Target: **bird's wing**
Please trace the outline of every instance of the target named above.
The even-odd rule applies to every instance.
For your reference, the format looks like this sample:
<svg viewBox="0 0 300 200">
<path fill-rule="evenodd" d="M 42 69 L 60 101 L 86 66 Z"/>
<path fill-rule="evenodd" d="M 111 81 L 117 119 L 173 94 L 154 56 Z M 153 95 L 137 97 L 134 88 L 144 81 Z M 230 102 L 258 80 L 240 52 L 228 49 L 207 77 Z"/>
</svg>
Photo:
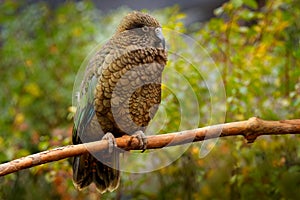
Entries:
<svg viewBox="0 0 300 200">
<path fill-rule="evenodd" d="M 109 54 L 109 49 L 104 46 L 93 57 L 86 68 L 84 78 L 78 92 L 78 104 L 74 120 L 73 134 L 72 137 L 73 144 L 84 143 L 94 141 L 101 140 L 104 134 L 102 130 L 96 115 L 95 116 L 94 99 L 94 92 L 98 82 L 96 70 L 102 70 L 103 63 L 105 56 Z M 96 185 L 98 190 L 102 193 L 106 191 L 112 191 L 118 186 L 120 178 L 120 173 L 117 169 L 119 168 L 118 159 L 119 154 L 114 151 L 114 155 L 106 151 L 95 154 L 88 153 L 73 157 L 73 181 L 76 188 L 81 189 L 87 186 L 93 181 Z M 115 168 L 110 168 L 107 163 L 111 164 Z"/>
<path fill-rule="evenodd" d="M 82 96 L 79 102 L 74 119 L 74 124 L 72 140 L 73 144 L 77 144 L 79 143 L 92 141 L 96 139 L 95 137 L 100 133 L 101 133 L 101 128 L 99 124 L 97 128 L 98 123 L 95 114 L 94 104 L 93 102 L 94 92 L 93 92 L 96 86 L 97 82 L 97 80 L 95 76 L 93 76 L 88 84 L 87 92 Z"/>
<path fill-rule="evenodd" d="M 78 97 L 78 104 L 76 109 L 76 113 L 74 117 L 74 125 L 72 139 L 73 144 L 76 144 L 84 142 L 88 142 L 97 140 L 101 139 L 103 135 L 99 123 L 95 114 L 94 103 L 94 92 L 97 85 L 97 70 L 101 70 L 105 57 L 111 52 L 111 48 L 109 48 L 109 43 L 107 43 L 92 57 L 87 66 L 85 72 L 83 79 L 77 93 Z"/>
</svg>

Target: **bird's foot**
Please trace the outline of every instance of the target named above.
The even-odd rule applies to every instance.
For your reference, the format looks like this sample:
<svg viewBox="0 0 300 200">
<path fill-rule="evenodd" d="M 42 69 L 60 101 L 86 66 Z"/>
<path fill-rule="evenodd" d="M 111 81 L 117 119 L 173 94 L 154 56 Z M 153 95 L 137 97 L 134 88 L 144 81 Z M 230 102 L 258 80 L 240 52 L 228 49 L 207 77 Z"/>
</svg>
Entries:
<svg viewBox="0 0 300 200">
<path fill-rule="evenodd" d="M 132 136 L 138 139 L 139 141 L 140 147 L 142 150 L 143 153 L 147 148 L 147 139 L 143 131 L 136 131 Z"/>
<path fill-rule="evenodd" d="M 107 140 L 108 142 L 108 149 L 109 153 L 112 153 L 114 149 L 115 148 L 117 147 L 116 140 L 113 134 L 109 132 L 107 132 L 102 138 L 102 140 Z"/>
</svg>

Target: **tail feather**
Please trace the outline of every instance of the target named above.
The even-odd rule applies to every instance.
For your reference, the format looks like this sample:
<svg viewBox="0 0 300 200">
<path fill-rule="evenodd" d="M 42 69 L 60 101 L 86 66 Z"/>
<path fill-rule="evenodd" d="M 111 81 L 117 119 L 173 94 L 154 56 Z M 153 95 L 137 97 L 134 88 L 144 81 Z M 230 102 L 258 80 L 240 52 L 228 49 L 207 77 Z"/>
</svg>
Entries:
<svg viewBox="0 0 300 200">
<path fill-rule="evenodd" d="M 75 157 L 73 163 L 73 181 L 75 186 L 80 190 L 86 187 L 91 183 L 94 182 L 99 192 L 103 193 L 107 191 L 111 191 L 115 190 L 118 186 L 120 181 L 120 177 L 119 164 L 119 153 L 108 154 L 108 151 L 107 154 L 101 153 L 101 159 L 99 155 L 95 155 L 102 160 L 99 160 L 88 153 Z M 112 168 L 106 165 L 112 166 Z"/>
<path fill-rule="evenodd" d="M 88 164 L 90 161 L 92 159 L 90 154 L 82 154 L 84 155 L 74 157 L 73 162 L 73 182 L 76 188 L 80 190 L 86 187 L 93 181 L 92 176 L 89 175 L 93 172 L 92 171 L 91 169 L 88 165 Z"/>
<path fill-rule="evenodd" d="M 98 190 L 102 193 L 115 190 L 118 187 L 120 179 L 119 164 L 119 153 L 115 148 L 112 153 L 109 153 L 108 150 L 92 154 L 88 153 L 78 156 L 74 157 L 73 162 L 73 182 L 76 188 L 80 190 L 86 187 L 94 182 Z M 82 123 L 75 123 L 73 129 L 72 140 L 73 144 L 78 144 L 83 143 L 81 139 L 84 139 L 84 142 L 96 141 L 102 139 L 101 131 L 102 131 L 94 111 L 93 104 L 88 104 L 85 108 L 81 110 L 80 115 L 75 119 Z"/>
</svg>

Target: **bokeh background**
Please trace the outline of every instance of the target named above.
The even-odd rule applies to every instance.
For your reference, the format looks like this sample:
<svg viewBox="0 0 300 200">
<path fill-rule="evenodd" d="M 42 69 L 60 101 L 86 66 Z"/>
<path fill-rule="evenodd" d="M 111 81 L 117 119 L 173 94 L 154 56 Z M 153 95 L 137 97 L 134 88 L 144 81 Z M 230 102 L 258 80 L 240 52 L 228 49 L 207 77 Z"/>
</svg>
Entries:
<svg viewBox="0 0 300 200">
<path fill-rule="evenodd" d="M 136 3 L 120 6 L 112 2 L 112 6 L 90 1 L 21 1 L 5 0 L 0 2 L 0 110 L 0 163 L 59 146 L 70 144 L 73 119 L 72 94 L 73 85 L 77 71 L 84 59 L 93 48 L 110 37 L 114 32 L 121 18 L 133 9 L 145 9 L 160 20 L 163 27 L 190 35 L 205 48 L 216 64 L 221 72 L 227 98 L 226 103 L 227 112 L 225 122 L 245 120 L 253 116 L 274 120 L 300 118 L 300 0 L 233 0 L 226 2 L 193 1 L 192 7 L 186 6 L 183 1 L 176 1 L 177 5 L 166 3 L 158 6 L 145 4 L 138 7 Z M 103 194 L 102 199 L 295 199 L 299 198 L 300 178 L 300 137 L 296 135 L 259 137 L 253 144 L 247 144 L 242 137 L 220 138 L 216 145 L 205 158 L 199 158 L 200 149 L 198 144 L 192 145 L 184 155 L 169 166 L 154 172 L 143 174 L 123 173 L 120 187 L 116 192 Z M 0 178 L 0 199 L 96 199 L 100 197 L 93 186 L 82 192 L 76 191 L 72 183 L 72 172 L 68 159 L 25 170 Z M 193 86 L 199 99 L 200 127 L 208 125 L 209 117 L 210 93 L 193 72 L 189 71 L 186 63 L 169 60 L 168 66 L 173 67 L 185 74 Z M 174 132 L 179 122 L 178 100 L 166 91 L 164 95 L 168 121 L 162 132 Z M 199 52 L 183 48 L 187 60 L 199 57 Z M 177 89 L 184 95 L 184 85 Z M 171 39 L 169 45 L 173 44 Z"/>
</svg>

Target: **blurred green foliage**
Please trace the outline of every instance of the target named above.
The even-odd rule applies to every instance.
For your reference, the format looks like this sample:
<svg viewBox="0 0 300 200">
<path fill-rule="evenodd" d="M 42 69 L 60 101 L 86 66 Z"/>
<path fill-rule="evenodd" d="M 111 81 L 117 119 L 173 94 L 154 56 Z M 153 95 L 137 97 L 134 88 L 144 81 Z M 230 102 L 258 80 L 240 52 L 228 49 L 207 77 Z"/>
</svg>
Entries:
<svg viewBox="0 0 300 200">
<path fill-rule="evenodd" d="M 26 5 L 16 1 L 6 0 L 0 4 L 0 66 L 1 84 L 0 103 L 1 107 L 0 128 L 0 163 L 56 146 L 69 144 L 72 126 L 72 89 L 77 71 L 85 57 L 98 43 L 107 40 L 113 33 L 122 16 L 130 10 L 123 8 L 104 16 L 89 2 L 67 2 L 54 10 L 44 3 Z M 226 104 L 227 111 L 226 122 L 242 120 L 255 116 L 271 120 L 300 118 L 300 0 L 276 0 L 270 1 L 240 0 L 232 0 L 215 10 L 216 17 L 205 23 L 184 27 L 182 21 L 184 14 L 179 12 L 178 6 L 154 12 L 165 28 L 192 35 L 197 42 L 202 45 L 213 59 L 220 70 L 227 97 Z M 133 174 L 123 173 L 120 187 L 116 192 L 103 195 L 104 198 L 132 199 L 297 199 L 300 186 L 300 155 L 299 136 L 260 137 L 254 144 L 246 144 L 243 138 L 222 138 L 206 157 L 199 159 L 200 145 L 195 144 L 179 159 L 171 165 L 155 172 L 144 174 Z M 22 171 L 0 178 L 0 199 L 95 199 L 98 195 L 93 186 L 82 192 L 75 191 L 71 180 L 72 174 L 69 162 L 65 160 Z M 199 109 L 201 117 L 199 126 L 207 125 L 213 116 L 209 116 L 210 95 L 202 79 L 189 69 L 182 60 L 170 60 L 168 65 L 185 74 L 195 91 L 200 102 Z M 168 115 L 168 122 L 163 132 L 175 131 L 179 123 L 180 113 L 176 97 L 164 90 L 164 100 L 163 105 Z M 192 60 L 199 57 L 199 51 L 189 51 L 189 48 L 182 48 L 185 58 Z M 175 49 L 187 46 L 183 40 L 181 45 L 176 46 L 181 39 L 176 37 L 177 43 L 172 40 L 172 36 L 166 36 L 170 47 Z M 183 93 L 177 95 L 184 96 L 185 86 L 174 85 Z"/>
</svg>

